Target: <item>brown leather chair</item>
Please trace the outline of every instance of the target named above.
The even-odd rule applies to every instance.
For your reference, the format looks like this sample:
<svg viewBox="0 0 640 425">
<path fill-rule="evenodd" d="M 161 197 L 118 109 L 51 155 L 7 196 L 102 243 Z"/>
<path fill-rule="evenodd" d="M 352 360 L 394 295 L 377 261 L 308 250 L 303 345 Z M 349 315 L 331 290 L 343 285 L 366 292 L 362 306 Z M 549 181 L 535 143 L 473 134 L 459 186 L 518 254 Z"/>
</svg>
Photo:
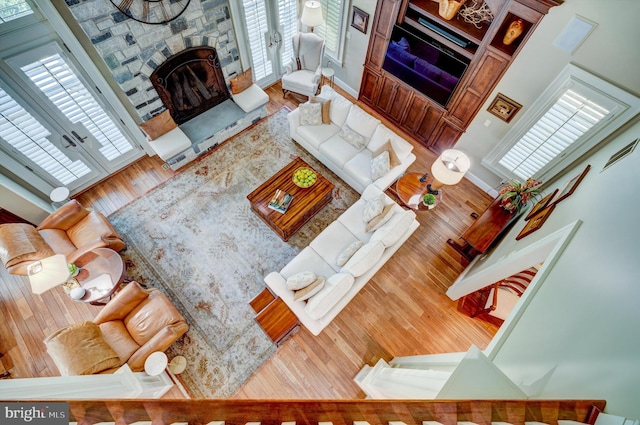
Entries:
<svg viewBox="0 0 640 425">
<path fill-rule="evenodd" d="M 146 358 L 153 352 L 165 350 L 189 329 L 187 322 L 168 298 L 157 288 L 145 289 L 134 281 L 128 284 L 109 301 L 92 322 L 72 324 L 55 332 L 44 340 L 47 349 L 62 374 L 67 375 L 93 373 L 110 373 L 126 362 L 133 372 L 143 371 Z M 101 332 L 87 332 L 88 325 L 98 325 Z M 116 355 L 119 359 L 115 364 L 110 362 Z M 91 359 L 92 364 L 86 364 L 87 359 Z M 80 362 L 86 363 L 78 369 Z"/>
<path fill-rule="evenodd" d="M 67 261 L 73 262 L 84 253 L 96 248 L 105 247 L 120 251 L 126 247 L 125 243 L 120 235 L 104 215 L 97 211 L 83 207 L 75 200 L 70 200 L 42 221 L 39 226 L 35 228 L 31 225 L 20 223 L 9 223 L 0 225 L 0 258 L 10 274 L 27 275 L 27 266 L 33 262 L 55 254 L 63 254 L 67 256 Z"/>
</svg>

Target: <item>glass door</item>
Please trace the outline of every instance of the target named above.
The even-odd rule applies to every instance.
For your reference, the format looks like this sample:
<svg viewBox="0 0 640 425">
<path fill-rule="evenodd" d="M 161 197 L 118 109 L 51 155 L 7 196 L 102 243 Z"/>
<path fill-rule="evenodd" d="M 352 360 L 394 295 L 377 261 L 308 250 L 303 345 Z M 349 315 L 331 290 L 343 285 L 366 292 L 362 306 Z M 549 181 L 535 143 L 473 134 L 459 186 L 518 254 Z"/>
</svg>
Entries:
<svg viewBox="0 0 640 425">
<path fill-rule="evenodd" d="M 297 0 L 243 0 L 242 5 L 243 25 L 251 59 L 251 63 L 256 81 L 261 86 L 266 86 L 280 79 L 285 72 L 292 59 L 292 49 L 291 40 L 297 29 Z"/>
</svg>

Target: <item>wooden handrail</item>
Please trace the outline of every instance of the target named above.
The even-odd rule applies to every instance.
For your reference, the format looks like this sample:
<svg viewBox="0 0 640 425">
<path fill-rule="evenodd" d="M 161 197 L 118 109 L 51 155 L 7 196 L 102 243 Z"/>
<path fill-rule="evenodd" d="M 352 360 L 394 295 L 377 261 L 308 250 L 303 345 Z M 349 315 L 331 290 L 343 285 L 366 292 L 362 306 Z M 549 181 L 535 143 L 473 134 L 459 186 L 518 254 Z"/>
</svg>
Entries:
<svg viewBox="0 0 640 425">
<path fill-rule="evenodd" d="M 492 421 L 507 422 L 514 425 L 524 425 L 525 421 L 535 421 L 556 425 L 559 419 L 585 421 L 593 407 L 603 411 L 606 402 L 602 400 L 476 400 L 462 401 L 404 400 L 233 400 L 221 399 L 153 400 L 69 400 L 70 421 L 76 421 L 81 425 L 112 421 L 118 424 L 128 424 L 138 421 L 152 421 L 154 425 L 187 422 L 191 424 L 206 424 L 213 421 L 224 421 L 226 425 L 243 425 L 249 422 L 259 422 L 263 425 L 278 425 L 287 421 L 295 421 L 297 425 L 331 422 L 335 425 L 350 425 L 355 421 L 365 421 L 372 425 L 382 425 L 392 421 L 401 421 L 408 425 L 421 425 L 423 421 L 438 421 L 445 425 L 456 425 L 458 421 L 470 421 L 480 425 L 490 425 Z"/>
</svg>

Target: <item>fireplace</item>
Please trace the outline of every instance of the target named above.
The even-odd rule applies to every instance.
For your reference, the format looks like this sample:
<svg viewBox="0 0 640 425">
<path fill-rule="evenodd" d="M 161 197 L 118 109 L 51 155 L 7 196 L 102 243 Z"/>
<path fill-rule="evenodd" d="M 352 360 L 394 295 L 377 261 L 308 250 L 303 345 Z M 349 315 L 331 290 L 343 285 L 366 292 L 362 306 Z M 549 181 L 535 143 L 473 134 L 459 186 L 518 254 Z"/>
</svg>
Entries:
<svg viewBox="0 0 640 425">
<path fill-rule="evenodd" d="M 203 46 L 188 48 L 170 57 L 155 69 L 151 75 L 150 79 L 160 98 L 177 124 L 181 124 L 202 113 L 230 98 L 229 92 L 226 85 L 216 50 L 212 47 Z"/>
</svg>

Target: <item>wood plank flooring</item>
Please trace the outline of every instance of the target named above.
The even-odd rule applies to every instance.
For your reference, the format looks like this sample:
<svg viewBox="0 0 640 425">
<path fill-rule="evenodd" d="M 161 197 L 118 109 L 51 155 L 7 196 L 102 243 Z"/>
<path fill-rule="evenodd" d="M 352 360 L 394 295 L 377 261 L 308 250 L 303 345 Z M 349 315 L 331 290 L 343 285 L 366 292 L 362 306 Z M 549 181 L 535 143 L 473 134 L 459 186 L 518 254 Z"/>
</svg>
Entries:
<svg viewBox="0 0 640 425">
<path fill-rule="evenodd" d="M 417 213 L 421 226 L 325 330 L 317 338 L 303 327 L 282 345 L 248 380 L 234 397 L 240 399 L 291 398 L 295 399 L 362 398 L 364 394 L 352 379 L 365 364 L 373 365 L 380 357 L 388 361 L 397 356 L 447 352 L 466 351 L 472 343 L 483 349 L 495 333 L 496 327 L 481 320 L 472 319 L 457 310 L 455 302 L 446 297 L 445 292 L 464 268 L 457 253 L 446 244 L 447 239 L 461 234 L 472 221 L 469 213 L 483 211 L 491 202 L 490 197 L 464 178 L 458 185 L 444 188 L 444 202 L 432 210 Z M 40 296 L 31 293 L 27 278 L 9 275 L 3 267 L 0 271 L 0 352 L 5 354 L 0 360 L 14 378 L 58 375 L 57 371 L 42 343 L 44 337 L 63 325 L 93 318 L 101 308 L 71 301 L 59 287 Z M 83 205 L 93 207 L 108 215 L 173 177 L 177 172 L 162 168 L 163 162 L 157 157 L 145 157 L 106 180 L 76 196 Z M 293 94 L 284 99 L 278 83 L 266 90 L 270 97 L 267 109 L 271 113 L 286 105 L 293 110 L 302 99 Z M 423 173 L 428 170 L 436 155 L 412 140 L 417 160 L 408 170 Z M 181 397 L 180 391 L 172 391 L 167 397 Z"/>
</svg>

